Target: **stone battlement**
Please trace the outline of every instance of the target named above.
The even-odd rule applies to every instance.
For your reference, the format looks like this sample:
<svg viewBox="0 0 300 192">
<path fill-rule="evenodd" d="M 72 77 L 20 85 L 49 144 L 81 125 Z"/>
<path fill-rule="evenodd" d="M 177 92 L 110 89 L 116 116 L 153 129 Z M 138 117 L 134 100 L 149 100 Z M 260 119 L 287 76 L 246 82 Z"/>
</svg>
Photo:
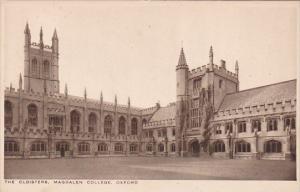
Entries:
<svg viewBox="0 0 300 192">
<path fill-rule="evenodd" d="M 291 112 L 296 110 L 296 99 L 291 100 L 291 99 L 288 100 L 278 101 L 271 103 L 262 104 L 249 106 L 241 106 L 237 108 L 233 109 L 224 110 L 220 110 L 215 113 L 215 120 L 220 120 L 224 119 L 241 117 L 245 116 L 249 116 L 257 114 L 257 115 L 262 113 L 266 114 L 270 113 L 271 114 L 285 112 Z"/>
<path fill-rule="evenodd" d="M 143 129 L 157 128 L 171 126 L 175 126 L 175 119 L 165 119 L 167 120 L 155 121 L 149 122 L 144 125 L 143 124 Z"/>
</svg>

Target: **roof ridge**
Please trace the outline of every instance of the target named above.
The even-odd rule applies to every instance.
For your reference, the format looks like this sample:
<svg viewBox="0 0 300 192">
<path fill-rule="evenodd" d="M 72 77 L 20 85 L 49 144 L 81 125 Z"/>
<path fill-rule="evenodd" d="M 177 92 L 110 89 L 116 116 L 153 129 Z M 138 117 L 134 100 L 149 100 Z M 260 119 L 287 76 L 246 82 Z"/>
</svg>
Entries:
<svg viewBox="0 0 300 192">
<path fill-rule="evenodd" d="M 227 93 L 225 96 L 239 93 L 248 91 L 262 88 L 275 85 L 281 84 L 293 81 L 297 81 L 297 79 L 290 79 L 292 80 L 288 80 L 275 83 L 265 85 L 251 88 L 236 92 Z"/>
</svg>

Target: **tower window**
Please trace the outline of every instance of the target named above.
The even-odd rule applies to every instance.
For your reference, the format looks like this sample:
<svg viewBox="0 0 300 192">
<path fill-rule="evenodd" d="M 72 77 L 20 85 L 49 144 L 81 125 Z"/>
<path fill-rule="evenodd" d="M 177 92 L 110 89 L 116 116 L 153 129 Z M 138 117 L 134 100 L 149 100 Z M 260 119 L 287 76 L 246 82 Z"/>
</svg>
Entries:
<svg viewBox="0 0 300 192">
<path fill-rule="evenodd" d="M 44 76 L 48 77 L 49 75 L 49 65 L 50 67 L 49 62 L 48 60 L 45 60 L 43 64 L 43 72 Z"/>
<path fill-rule="evenodd" d="M 31 66 L 31 70 L 33 74 L 38 74 L 38 71 L 37 60 L 38 59 L 34 58 L 32 60 Z"/>
<path fill-rule="evenodd" d="M 223 84 L 222 86 L 223 83 L 223 80 L 219 80 L 219 88 L 222 88 Z"/>
<path fill-rule="evenodd" d="M 201 78 L 197 79 L 196 78 L 193 82 L 193 90 L 194 92 L 200 90 L 201 86 Z"/>
</svg>

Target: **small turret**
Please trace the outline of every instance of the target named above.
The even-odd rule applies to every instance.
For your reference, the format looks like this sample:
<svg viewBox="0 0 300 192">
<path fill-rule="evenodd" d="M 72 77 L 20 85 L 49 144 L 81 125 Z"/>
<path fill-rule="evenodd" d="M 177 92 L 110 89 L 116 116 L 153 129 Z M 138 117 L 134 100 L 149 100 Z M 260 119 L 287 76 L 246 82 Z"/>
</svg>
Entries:
<svg viewBox="0 0 300 192">
<path fill-rule="evenodd" d="M 213 64 L 213 50 L 212 46 L 210 46 L 209 55 L 209 64 Z"/>
<path fill-rule="evenodd" d="M 44 47 L 43 38 L 43 31 L 41 26 L 40 33 L 40 44 L 39 44 L 41 49 L 45 48 Z"/>
</svg>

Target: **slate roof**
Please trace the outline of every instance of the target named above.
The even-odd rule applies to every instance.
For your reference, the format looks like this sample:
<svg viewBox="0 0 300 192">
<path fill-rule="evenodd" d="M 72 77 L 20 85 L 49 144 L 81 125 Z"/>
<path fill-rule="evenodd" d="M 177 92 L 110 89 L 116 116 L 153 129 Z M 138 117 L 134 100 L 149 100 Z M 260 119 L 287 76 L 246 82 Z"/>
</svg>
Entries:
<svg viewBox="0 0 300 192">
<path fill-rule="evenodd" d="M 219 111 L 224 110 L 236 109 L 241 107 L 252 106 L 263 104 L 267 104 L 272 103 L 279 101 L 291 100 L 296 99 L 296 80 L 289 80 L 291 81 L 286 81 L 278 83 L 250 89 L 241 91 L 240 92 L 227 94 L 224 98 L 223 102 L 220 106 Z"/>
<path fill-rule="evenodd" d="M 154 122 L 166 120 L 171 119 L 175 119 L 176 111 L 176 104 L 174 103 L 170 103 L 168 106 L 164 107 L 162 107 L 158 110 L 154 114 L 151 118 L 149 122 Z"/>
</svg>

